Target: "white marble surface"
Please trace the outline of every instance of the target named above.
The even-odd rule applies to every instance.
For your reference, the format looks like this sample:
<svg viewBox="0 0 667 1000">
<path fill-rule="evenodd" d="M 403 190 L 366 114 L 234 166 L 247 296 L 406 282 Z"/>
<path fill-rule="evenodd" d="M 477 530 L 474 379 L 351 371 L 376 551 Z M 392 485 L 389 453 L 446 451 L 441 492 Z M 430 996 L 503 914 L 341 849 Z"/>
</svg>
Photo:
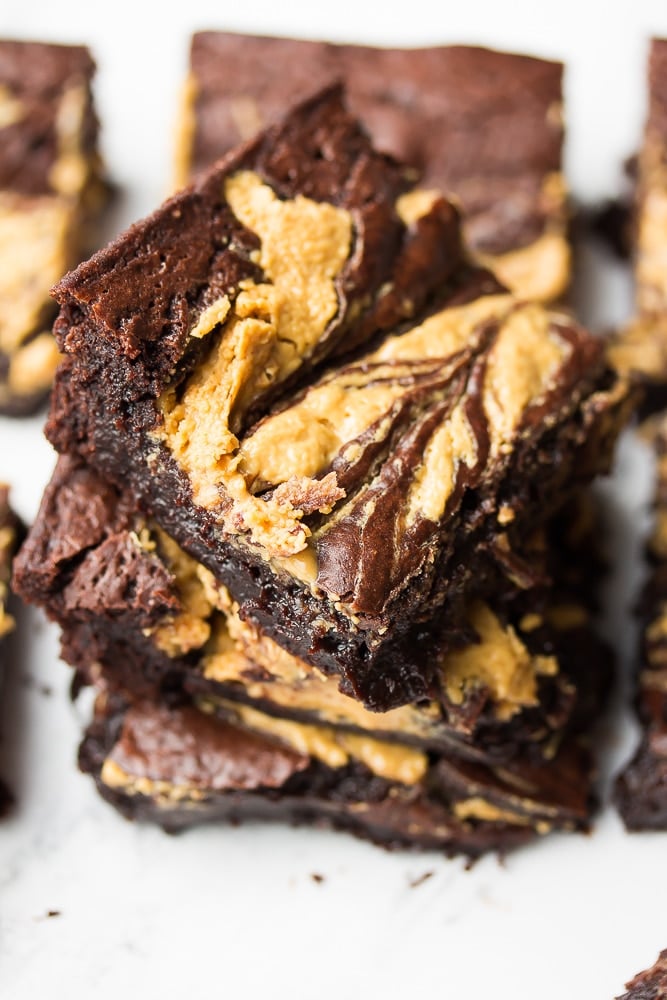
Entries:
<svg viewBox="0 0 667 1000">
<path fill-rule="evenodd" d="M 96 797 L 90 781 L 75 770 L 75 751 L 86 709 L 67 700 L 68 670 L 58 661 L 57 634 L 35 612 L 26 612 L 3 702 L 2 772 L 9 777 L 19 800 L 16 814 L 0 828 L 0 996 L 24 1000 L 44 996 L 77 998 L 237 996 L 303 1000 L 383 995 L 608 1000 L 666 944 L 667 836 L 627 836 L 614 812 L 606 805 L 591 837 L 553 836 L 510 857 L 504 864 L 488 858 L 470 870 L 435 856 L 390 855 L 342 835 L 259 826 L 200 829 L 176 838 L 125 822 Z M 0 36 L 83 40 L 93 46 L 100 68 L 98 92 L 108 166 L 126 191 L 112 224 L 120 227 L 154 206 L 168 186 L 173 112 L 191 30 L 209 27 L 394 43 L 477 41 L 568 59 L 568 168 L 576 195 L 587 200 L 614 191 L 620 161 L 637 143 L 644 103 L 642 63 L 649 34 L 667 32 L 665 2 L 536 4 L 527 0 L 450 5 L 414 0 L 409 5 L 270 3 L 260 0 L 234 8 L 193 0 L 170 12 L 168 5 L 124 0 L 108 5 L 0 0 Z M 651 467 L 647 455 L 628 438 L 622 446 L 615 478 L 605 486 L 614 514 L 615 575 L 609 590 L 607 621 L 627 667 L 635 639 L 627 609 L 640 576 L 639 539 L 646 526 Z M 23 423 L 0 421 L 0 477 L 13 481 L 16 505 L 31 518 L 54 461 L 37 418 Z M 586 318 L 602 325 L 623 317 L 629 309 L 628 284 L 618 269 L 587 251 L 579 280 Z M 635 735 L 628 714 L 617 711 L 603 733 L 607 775 L 627 756 Z M 428 872 L 431 876 L 415 888 L 410 884 Z"/>
</svg>

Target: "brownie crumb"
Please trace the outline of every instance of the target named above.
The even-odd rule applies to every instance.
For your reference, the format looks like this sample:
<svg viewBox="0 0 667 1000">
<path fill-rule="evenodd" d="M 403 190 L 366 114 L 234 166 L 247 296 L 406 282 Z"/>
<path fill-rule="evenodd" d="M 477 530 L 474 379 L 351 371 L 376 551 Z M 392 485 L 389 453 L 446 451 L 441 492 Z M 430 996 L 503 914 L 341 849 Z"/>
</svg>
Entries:
<svg viewBox="0 0 667 1000">
<path fill-rule="evenodd" d="M 61 916 L 61 911 L 53 909 L 47 911 L 47 917 L 50 918 L 57 917 Z"/>
<path fill-rule="evenodd" d="M 325 881 L 325 877 L 321 874 L 317 873 L 311 873 L 311 880 L 317 884 L 321 884 Z"/>
<path fill-rule="evenodd" d="M 433 877 L 435 871 L 426 871 L 421 875 L 414 879 L 409 882 L 409 887 L 413 889 L 418 887 L 425 883 L 428 880 Z"/>
</svg>

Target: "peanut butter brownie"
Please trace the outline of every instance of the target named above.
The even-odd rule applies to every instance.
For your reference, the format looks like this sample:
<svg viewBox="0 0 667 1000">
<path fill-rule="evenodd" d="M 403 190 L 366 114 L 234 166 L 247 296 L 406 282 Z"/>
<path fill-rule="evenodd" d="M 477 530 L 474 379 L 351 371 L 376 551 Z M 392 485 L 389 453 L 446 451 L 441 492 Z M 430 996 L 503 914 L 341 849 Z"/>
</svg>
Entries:
<svg viewBox="0 0 667 1000">
<path fill-rule="evenodd" d="M 634 269 L 636 288 L 636 315 L 633 321 L 614 338 L 611 350 L 612 359 L 621 371 L 634 373 L 644 383 L 646 391 L 645 411 L 660 409 L 667 405 L 667 39 L 653 39 L 651 43 L 648 70 L 648 111 L 642 147 L 637 158 L 633 233 Z"/>
<path fill-rule="evenodd" d="M 663 1000 L 667 995 L 667 950 L 663 950 L 660 954 L 658 959 L 652 967 L 640 973 L 626 984 L 626 992 L 617 1000 Z"/>
<path fill-rule="evenodd" d="M 179 184 L 279 118 L 291 104 L 335 79 L 345 79 L 352 111 L 365 123 L 378 147 L 411 164 L 418 171 L 421 185 L 458 196 L 464 209 L 466 241 L 511 289 L 530 299 L 554 299 L 563 294 L 569 282 L 570 254 L 567 236 L 567 198 L 561 167 L 563 132 L 562 107 L 562 64 L 469 46 L 445 46 L 417 49 L 387 49 L 205 31 L 192 38 L 190 75 L 186 86 L 179 140 L 177 171 Z"/>
<path fill-rule="evenodd" d="M 626 825 L 630 830 L 667 829 L 667 416 L 663 415 L 653 426 L 657 465 L 657 482 L 655 494 L 655 524 L 646 549 L 652 569 L 639 604 L 641 635 L 636 701 L 638 715 L 643 730 L 639 745 L 632 759 L 618 779 L 616 785 L 616 800 Z"/>
<path fill-rule="evenodd" d="M 0 40 L 0 413 L 19 415 L 34 411 L 47 395 L 59 357 L 50 329 L 56 309 L 48 290 L 88 251 L 91 221 L 106 199 L 97 144 L 98 123 L 92 106 L 91 83 L 95 67 L 88 50 L 83 47 Z"/>
<path fill-rule="evenodd" d="M 76 451 L 116 482 L 125 483 L 162 528 L 229 590 L 243 617 L 295 655 L 326 673 L 341 674 L 343 688 L 373 709 L 384 710 L 427 696 L 435 668 L 416 653 L 425 640 L 451 646 L 464 601 L 514 574 L 513 540 L 530 533 L 571 490 L 608 466 L 615 437 L 630 408 L 626 384 L 606 365 L 604 345 L 563 316 L 511 298 L 485 271 L 471 266 L 461 248 L 458 218 L 448 201 L 402 189 L 403 175 L 391 161 L 374 154 L 333 88 L 296 109 L 287 119 L 226 160 L 61 282 L 54 292 L 62 308 L 54 329 L 66 359 L 59 371 L 47 431 L 59 451 Z"/>
<path fill-rule="evenodd" d="M 207 820 L 277 819 L 343 829 L 388 847 L 426 848 L 475 857 L 489 850 L 505 851 L 551 829 L 586 829 L 590 810 L 588 754 L 576 745 L 564 745 L 552 763 L 538 768 L 519 760 L 498 770 L 436 755 L 416 755 L 397 775 L 384 776 L 373 770 L 373 761 L 342 759 L 328 765 L 307 753 L 245 727 L 218 720 L 188 705 L 169 706 L 149 701 L 130 703 L 102 692 L 98 700 L 95 718 L 82 743 L 79 758 L 81 769 L 92 774 L 103 797 L 130 818 L 153 820 L 171 832 Z"/>
</svg>

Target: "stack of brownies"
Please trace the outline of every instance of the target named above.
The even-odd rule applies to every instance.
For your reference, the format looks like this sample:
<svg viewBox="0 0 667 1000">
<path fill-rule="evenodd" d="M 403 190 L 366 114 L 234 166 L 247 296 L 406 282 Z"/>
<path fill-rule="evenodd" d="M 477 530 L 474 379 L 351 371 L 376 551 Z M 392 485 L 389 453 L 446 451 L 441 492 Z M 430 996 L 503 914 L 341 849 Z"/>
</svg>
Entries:
<svg viewBox="0 0 667 1000">
<path fill-rule="evenodd" d="M 592 764 L 587 742 L 608 681 L 608 653 L 591 629 L 596 578 L 595 523 L 585 486 L 610 463 L 615 438 L 631 406 L 627 385 L 606 363 L 603 345 L 563 314 L 515 298 L 465 252 L 458 210 L 438 193 L 415 188 L 414 172 L 375 150 L 336 86 L 312 96 L 59 283 L 55 335 L 65 357 L 57 376 L 46 433 L 62 455 L 14 574 L 19 590 L 61 624 L 64 656 L 100 694 L 79 757 L 103 796 L 128 815 L 152 818 L 171 830 L 203 819 L 261 817 L 328 823 L 391 845 L 422 846 L 472 855 L 513 845 L 552 829 L 585 829 L 592 805 Z"/>
</svg>

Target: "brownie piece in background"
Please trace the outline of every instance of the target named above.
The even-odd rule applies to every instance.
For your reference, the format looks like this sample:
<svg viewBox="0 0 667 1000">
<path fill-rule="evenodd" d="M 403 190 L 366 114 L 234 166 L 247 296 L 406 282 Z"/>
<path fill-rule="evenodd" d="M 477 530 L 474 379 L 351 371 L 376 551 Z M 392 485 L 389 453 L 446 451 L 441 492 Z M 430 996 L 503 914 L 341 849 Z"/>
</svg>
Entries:
<svg viewBox="0 0 667 1000">
<path fill-rule="evenodd" d="M 626 992 L 616 1000 L 663 1000 L 667 995 L 667 950 L 663 950 L 653 966 L 635 976 L 630 982 L 626 983 Z"/>
<path fill-rule="evenodd" d="M 530 534 L 574 489 L 609 466 L 614 440 L 631 407 L 626 386 L 606 363 L 603 343 L 563 316 L 505 294 L 488 272 L 472 266 L 462 250 L 457 212 L 444 199 L 405 189 L 405 176 L 390 159 L 375 154 L 334 88 L 296 108 L 286 120 L 220 163 L 155 213 L 64 279 L 54 292 L 62 308 L 54 329 L 66 358 L 59 371 L 46 433 L 60 452 L 77 452 L 117 483 L 126 483 L 159 525 L 228 588 L 245 618 L 306 662 L 343 677 L 345 689 L 373 709 L 385 710 L 428 695 L 432 670 L 417 655 L 424 640 L 452 644 L 466 597 L 493 591 L 512 570 L 512 540 Z"/>
<path fill-rule="evenodd" d="M 98 122 L 93 109 L 91 86 L 95 66 L 88 50 L 83 47 L 0 40 L 0 413 L 19 415 L 31 413 L 45 400 L 60 356 L 50 331 L 56 308 L 49 294 L 50 288 L 89 251 L 91 241 L 91 224 L 108 197 L 97 147 Z"/>
<path fill-rule="evenodd" d="M 657 466 L 657 481 L 655 493 L 655 524 L 647 545 L 650 573 L 639 604 L 641 639 L 637 677 L 636 705 L 642 732 L 639 745 L 632 759 L 617 780 L 615 792 L 617 804 L 627 828 L 631 830 L 658 829 L 667 831 L 667 414 L 655 419 L 652 426 Z"/>
<path fill-rule="evenodd" d="M 667 39 L 652 39 L 650 47 L 648 70 L 648 110 L 641 150 L 634 166 L 634 191 L 633 250 L 636 293 L 634 320 L 613 338 L 610 354 L 615 364 L 622 372 L 632 372 L 645 387 L 644 413 L 667 407 Z"/>
<path fill-rule="evenodd" d="M 352 112 L 366 124 L 377 147 L 414 166 L 421 185 L 460 198 L 465 218 L 465 239 L 478 257 L 495 271 L 500 280 L 524 298 L 554 300 L 567 291 L 570 275 L 567 194 L 562 172 L 563 110 L 561 63 L 469 46 L 444 46 L 416 49 L 389 49 L 203 31 L 192 38 L 190 73 L 185 89 L 177 156 L 177 181 L 179 185 L 263 128 L 279 119 L 291 105 L 333 80 L 344 79 Z"/>
</svg>

